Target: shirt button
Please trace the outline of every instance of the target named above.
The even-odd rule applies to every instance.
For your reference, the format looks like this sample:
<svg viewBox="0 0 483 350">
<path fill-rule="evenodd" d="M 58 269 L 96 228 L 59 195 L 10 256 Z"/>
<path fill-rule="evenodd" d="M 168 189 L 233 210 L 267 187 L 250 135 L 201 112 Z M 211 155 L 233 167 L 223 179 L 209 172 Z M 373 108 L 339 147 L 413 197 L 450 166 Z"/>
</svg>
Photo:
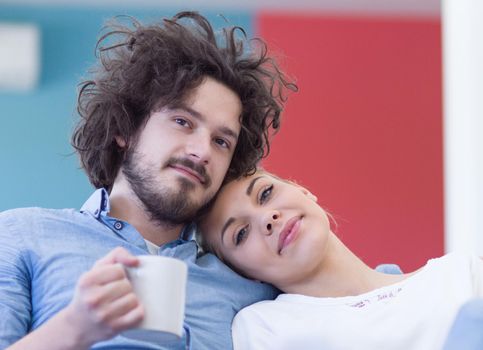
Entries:
<svg viewBox="0 0 483 350">
<path fill-rule="evenodd" d="M 121 230 L 123 227 L 123 226 L 122 222 L 118 221 L 117 220 L 114 224 L 114 228 L 117 230 Z"/>
</svg>

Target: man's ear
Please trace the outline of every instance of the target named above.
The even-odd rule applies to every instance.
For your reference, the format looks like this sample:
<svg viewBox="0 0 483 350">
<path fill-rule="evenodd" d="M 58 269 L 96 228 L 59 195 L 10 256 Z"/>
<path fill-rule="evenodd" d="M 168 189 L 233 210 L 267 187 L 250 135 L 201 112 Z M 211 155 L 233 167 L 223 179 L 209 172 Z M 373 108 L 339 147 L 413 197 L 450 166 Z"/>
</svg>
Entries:
<svg viewBox="0 0 483 350">
<path fill-rule="evenodd" d="M 125 139 L 123 137 L 119 136 L 115 136 L 115 138 L 117 145 L 121 148 L 125 148 L 127 147 L 127 143 Z"/>
</svg>

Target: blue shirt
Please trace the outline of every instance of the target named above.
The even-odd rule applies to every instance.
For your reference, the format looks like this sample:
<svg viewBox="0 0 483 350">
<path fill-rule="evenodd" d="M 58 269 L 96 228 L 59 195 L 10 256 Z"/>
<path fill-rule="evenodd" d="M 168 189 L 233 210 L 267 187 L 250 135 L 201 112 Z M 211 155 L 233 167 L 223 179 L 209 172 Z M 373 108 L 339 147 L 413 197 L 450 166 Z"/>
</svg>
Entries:
<svg viewBox="0 0 483 350">
<path fill-rule="evenodd" d="M 69 209 L 60 210 L 37 208 L 14 209 L 0 213 L 0 348 L 5 348 L 44 323 L 63 308 L 71 301 L 78 277 L 93 266 L 94 262 L 116 247 L 121 246 L 136 255 L 148 254 L 146 244 L 140 233 L 128 223 L 109 217 L 109 199 L 106 191 L 101 189 L 94 192 L 80 211 Z M 126 338 L 121 335 L 95 345 L 92 349 L 185 349 L 188 341 L 194 350 L 232 349 L 231 322 L 236 312 L 243 307 L 260 300 L 274 298 L 277 292 L 268 285 L 246 279 L 238 275 L 211 254 L 199 255 L 196 243 L 181 234 L 180 238 L 161 247 L 159 255 L 179 258 L 188 264 L 188 279 L 186 295 L 185 335 L 180 341 L 162 345 L 156 341 L 138 341 Z"/>
</svg>

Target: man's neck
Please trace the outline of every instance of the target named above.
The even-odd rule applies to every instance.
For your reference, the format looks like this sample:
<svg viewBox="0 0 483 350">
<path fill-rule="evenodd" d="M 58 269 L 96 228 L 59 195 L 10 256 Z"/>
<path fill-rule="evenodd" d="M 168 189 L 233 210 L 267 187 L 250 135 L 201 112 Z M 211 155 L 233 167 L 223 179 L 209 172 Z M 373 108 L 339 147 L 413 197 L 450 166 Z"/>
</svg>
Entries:
<svg viewBox="0 0 483 350">
<path fill-rule="evenodd" d="M 178 238 L 184 225 L 163 224 L 152 219 L 146 211 L 143 205 L 135 195 L 129 191 L 124 191 L 114 187 L 111 192 L 109 197 L 110 203 L 110 209 L 109 216 L 128 222 L 131 225 L 143 236 L 143 238 L 159 246 L 174 240 Z"/>
</svg>

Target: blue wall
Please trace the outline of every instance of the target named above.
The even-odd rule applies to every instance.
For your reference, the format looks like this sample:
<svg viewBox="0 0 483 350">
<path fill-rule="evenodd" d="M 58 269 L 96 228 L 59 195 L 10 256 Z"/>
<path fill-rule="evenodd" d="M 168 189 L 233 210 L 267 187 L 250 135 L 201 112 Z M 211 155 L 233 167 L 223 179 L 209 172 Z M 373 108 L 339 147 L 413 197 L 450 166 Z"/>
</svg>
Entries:
<svg viewBox="0 0 483 350">
<path fill-rule="evenodd" d="M 75 107 L 77 87 L 88 67 L 95 63 L 94 48 L 102 25 L 115 15 L 128 14 L 144 21 L 155 21 L 162 17 L 174 15 L 179 9 L 131 9 L 107 8 L 103 9 L 19 6 L 10 6 L 0 5 L 0 22 L 20 23 L 25 22 L 36 24 L 40 28 L 42 40 L 41 79 L 37 88 L 30 92 L 0 92 L 0 211 L 17 207 L 36 206 L 56 208 L 70 207 L 79 208 L 93 189 L 79 166 L 78 159 L 69 143 L 70 135 L 77 117 Z M 250 36 L 252 25 L 252 16 L 247 13 L 230 14 L 222 10 L 209 13 L 202 11 L 217 27 L 224 25 L 224 20 L 216 13 L 222 13 L 232 23 L 244 27 Z"/>
</svg>

